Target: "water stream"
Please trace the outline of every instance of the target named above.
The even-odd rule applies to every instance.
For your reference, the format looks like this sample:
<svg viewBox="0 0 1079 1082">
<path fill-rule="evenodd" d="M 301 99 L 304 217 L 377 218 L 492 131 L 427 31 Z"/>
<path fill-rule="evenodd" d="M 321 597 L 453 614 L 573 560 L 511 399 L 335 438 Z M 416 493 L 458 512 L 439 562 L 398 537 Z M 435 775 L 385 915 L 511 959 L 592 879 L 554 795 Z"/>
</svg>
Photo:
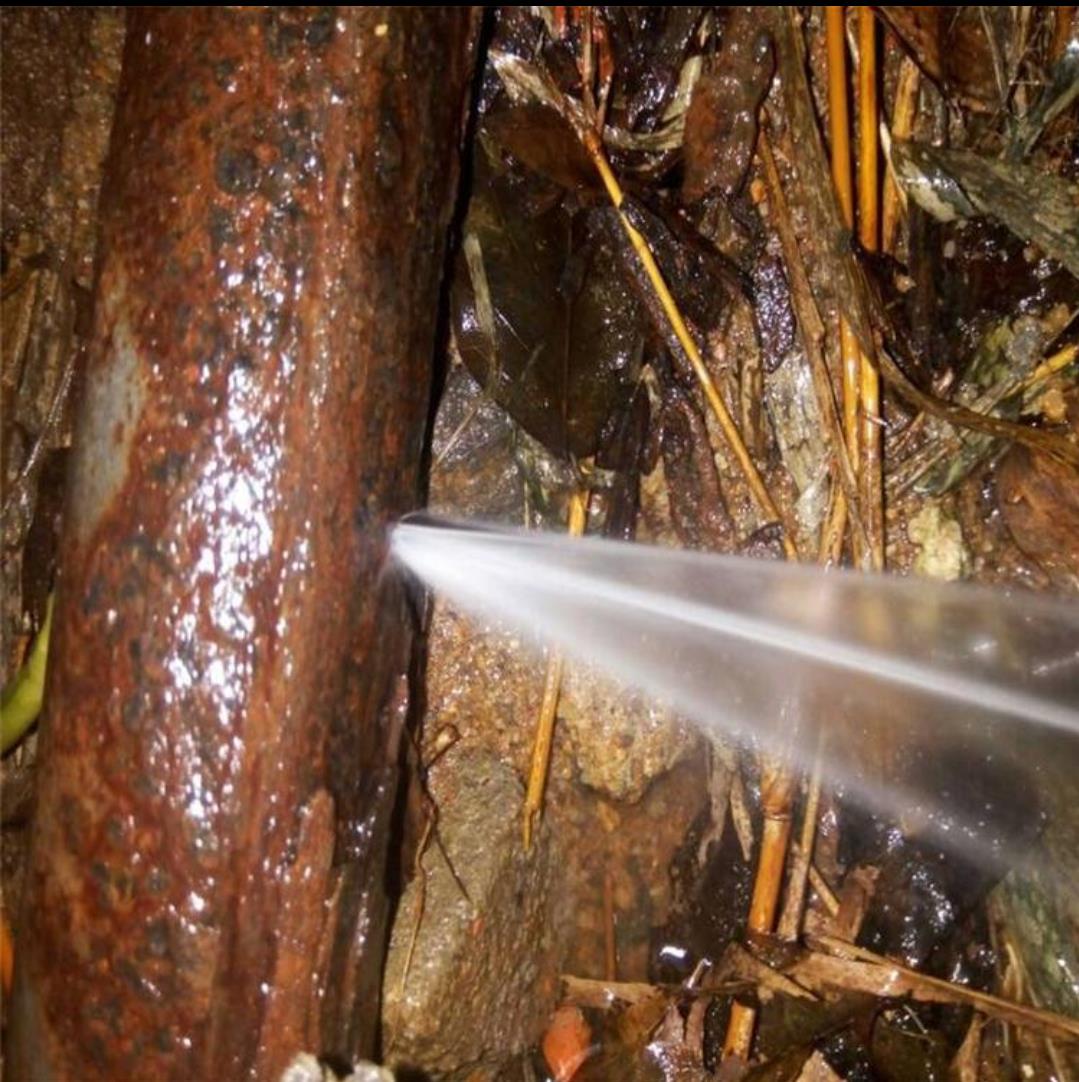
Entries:
<svg viewBox="0 0 1079 1082">
<path fill-rule="evenodd" d="M 825 740 L 824 777 L 873 811 L 899 821 L 915 820 L 968 857 L 1014 869 L 1030 859 L 1028 850 L 982 830 L 982 811 L 963 800 L 963 765 L 974 757 L 1035 767 L 1044 750 L 1079 738 L 1079 605 L 1040 595 L 666 549 L 592 538 L 578 539 L 414 516 L 394 528 L 391 550 L 399 564 L 472 616 L 519 633 L 538 647 L 553 646 L 674 708 L 707 732 L 789 758 L 807 771 L 821 739 Z M 925 792 L 909 774 L 890 772 L 881 749 L 899 746 L 938 762 L 954 763 L 952 780 Z"/>
</svg>

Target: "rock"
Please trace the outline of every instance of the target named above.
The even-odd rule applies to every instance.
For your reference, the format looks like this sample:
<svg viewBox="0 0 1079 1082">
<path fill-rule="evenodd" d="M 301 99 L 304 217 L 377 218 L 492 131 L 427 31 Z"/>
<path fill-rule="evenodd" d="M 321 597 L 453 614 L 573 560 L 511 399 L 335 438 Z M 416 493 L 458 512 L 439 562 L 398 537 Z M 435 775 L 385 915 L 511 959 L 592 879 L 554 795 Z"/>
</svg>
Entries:
<svg viewBox="0 0 1079 1082">
<path fill-rule="evenodd" d="M 695 731 L 673 713 L 646 696 L 626 688 L 616 689 L 599 673 L 587 666 L 567 664 L 558 711 L 559 723 L 564 725 L 581 781 L 611 798 L 632 803 L 638 801 L 652 780 L 664 774 L 691 751 L 701 747 Z"/>
<path fill-rule="evenodd" d="M 515 525 L 528 521 L 555 531 L 565 530 L 564 498 L 574 478 L 559 472 L 559 463 L 521 430 L 505 411 L 484 397 L 473 377 L 460 365 L 453 366 L 435 423 L 430 508 L 449 517 L 486 520 Z M 434 599 L 428 633 L 427 708 L 422 737 L 428 751 L 445 728 L 451 725 L 467 746 L 485 748 L 526 775 L 544 686 L 546 658 L 521 636 L 468 618 L 443 598 Z M 613 799 L 638 801 L 649 784 L 700 746 L 695 734 L 671 713 L 624 688 L 614 688 L 589 667 L 566 664 L 550 777 L 568 779 L 576 775 L 588 786 Z M 645 501 L 667 503 L 666 490 L 645 494 Z"/>
<path fill-rule="evenodd" d="M 920 576 L 946 581 L 954 581 L 964 577 L 969 569 L 970 560 L 959 523 L 953 518 L 945 514 L 937 504 L 929 502 L 907 524 L 907 535 L 919 551 L 914 561 L 913 570 Z"/>
<path fill-rule="evenodd" d="M 386 969 L 383 1015 L 387 1061 L 396 1068 L 420 1068 L 438 1078 L 464 1078 L 477 1071 L 494 1071 L 506 1060 L 536 1042 L 556 1001 L 568 922 L 561 913 L 559 859 L 550 832 L 541 829 L 529 854 L 522 851 L 520 828 L 522 790 L 512 769 L 488 754 L 473 750 L 449 752 L 433 769 L 429 788 L 439 810 L 438 830 L 450 862 L 469 894 L 466 899 L 436 844 L 425 855 L 426 889 L 421 922 L 407 975 L 405 970 L 423 892 L 419 876 L 407 886 L 395 921 Z"/>
</svg>

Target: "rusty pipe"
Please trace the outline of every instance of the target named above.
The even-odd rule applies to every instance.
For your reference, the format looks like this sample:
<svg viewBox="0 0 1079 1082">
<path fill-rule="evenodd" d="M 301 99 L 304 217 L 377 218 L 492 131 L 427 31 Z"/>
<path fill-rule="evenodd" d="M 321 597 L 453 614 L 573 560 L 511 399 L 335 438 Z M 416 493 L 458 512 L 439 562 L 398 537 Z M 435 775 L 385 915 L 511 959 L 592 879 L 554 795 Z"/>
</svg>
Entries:
<svg viewBox="0 0 1079 1082">
<path fill-rule="evenodd" d="M 19 939 L 8 1068 L 16 1078 L 273 1078 L 300 1047 L 350 1058 L 372 1050 L 384 940 L 386 844 L 397 779 L 397 737 L 407 705 L 411 626 L 401 586 L 383 572 L 385 522 L 416 505 L 439 289 L 475 44 L 475 13 L 469 8 L 188 8 L 132 12 L 101 205 L 94 324 L 68 498 L 34 830 Z"/>
</svg>

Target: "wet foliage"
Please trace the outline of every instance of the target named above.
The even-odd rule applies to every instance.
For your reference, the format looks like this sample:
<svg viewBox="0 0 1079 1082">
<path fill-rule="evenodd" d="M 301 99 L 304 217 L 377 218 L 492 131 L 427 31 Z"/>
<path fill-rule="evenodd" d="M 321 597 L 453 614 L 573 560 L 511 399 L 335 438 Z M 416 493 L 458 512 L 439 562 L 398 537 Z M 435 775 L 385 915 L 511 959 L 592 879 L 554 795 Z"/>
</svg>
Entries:
<svg viewBox="0 0 1079 1082">
<path fill-rule="evenodd" d="M 796 501 L 813 546 L 825 512 L 812 486 L 828 476 L 832 432 L 814 406 L 796 407 L 797 371 L 807 364 L 807 298 L 791 298 L 791 250 L 777 242 L 779 208 L 766 193 L 758 140 L 765 105 L 812 299 L 824 322 L 824 356 L 838 382 L 834 320 L 845 315 L 860 342 L 888 353 L 881 417 L 888 567 L 930 573 L 1065 584 L 1073 544 L 1057 533 L 1043 546 L 1022 522 L 1056 498 L 1067 509 L 1076 491 L 1070 396 L 1077 308 L 1074 160 L 1077 43 L 1058 33 L 1051 16 L 974 9 L 880 8 L 879 70 L 887 122 L 904 63 L 922 74 L 910 125 L 889 147 L 904 206 L 884 252 L 866 250 L 847 235 L 831 195 L 823 21 L 754 9 L 594 9 L 500 10 L 494 22 L 473 151 L 473 185 L 451 292 L 455 343 L 466 368 L 511 420 L 591 489 L 595 529 L 624 538 L 640 533 L 691 548 L 782 558 L 782 527 L 756 518 L 717 434 L 692 364 L 624 231 L 626 221 L 643 239 L 780 499 Z M 673 910 L 651 933 L 652 1005 L 589 1006 L 596 1053 L 574 1077 L 691 1078 L 944 1078 L 975 1059 L 971 1007 L 953 1001 L 918 1005 L 866 990 L 864 975 L 804 1000 L 795 989 L 763 990 L 757 970 L 740 992 L 706 991 L 732 976 L 726 946 L 744 940 L 769 972 L 796 973 L 794 956 L 823 931 L 946 982 L 993 991 L 1007 963 L 984 914 L 1009 852 L 1037 848 L 1046 821 L 1035 777 L 1012 758 L 926 744 L 878 749 L 880 762 L 908 786 L 913 810 L 903 822 L 860 811 L 856 800 L 833 793 L 817 864 L 838 895 L 832 913 L 813 890 L 801 949 L 765 943 L 746 930 L 761 811 L 751 757 L 716 768 L 725 778 L 672 859 Z M 620 215 L 609 207 L 582 131 L 594 115 L 625 195 Z M 723 1046 L 735 999 L 759 1016 L 752 1061 L 738 1066 Z M 972 507 L 994 500 L 999 476 L 1008 528 L 974 521 Z M 728 802 L 731 774 L 745 780 L 737 806 Z M 957 846 L 954 831 L 970 821 L 980 825 Z M 520 63 L 510 78 L 498 58 L 508 55 Z"/>
<path fill-rule="evenodd" d="M 554 454 L 570 459 L 594 456 L 604 427 L 627 410 L 640 369 L 643 341 L 638 325 L 638 304 L 618 267 L 618 237 L 603 209 L 568 210 L 532 177 L 515 178 L 490 161 L 482 134 L 476 145 L 472 197 L 451 291 L 456 339 L 462 360 L 489 395 Z"/>
</svg>

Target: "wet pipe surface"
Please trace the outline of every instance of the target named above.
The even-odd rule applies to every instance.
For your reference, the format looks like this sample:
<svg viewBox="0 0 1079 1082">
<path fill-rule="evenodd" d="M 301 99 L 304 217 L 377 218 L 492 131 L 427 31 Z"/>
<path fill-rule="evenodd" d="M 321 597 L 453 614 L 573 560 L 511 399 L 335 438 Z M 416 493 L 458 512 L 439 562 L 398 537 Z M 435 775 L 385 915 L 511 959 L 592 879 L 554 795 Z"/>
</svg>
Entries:
<svg viewBox="0 0 1079 1082">
<path fill-rule="evenodd" d="M 94 328 L 68 504 L 36 821 L 16 977 L 9 1068 L 18 1078 L 272 1078 L 302 1046 L 349 1057 L 371 1050 L 386 918 L 382 889 L 388 822 L 396 790 L 396 741 L 408 702 L 410 622 L 400 589 L 382 575 L 385 521 L 415 504 L 429 391 L 435 317 L 474 50 L 475 20 L 470 9 L 198 9 L 132 13 L 103 199 Z"/>
</svg>

